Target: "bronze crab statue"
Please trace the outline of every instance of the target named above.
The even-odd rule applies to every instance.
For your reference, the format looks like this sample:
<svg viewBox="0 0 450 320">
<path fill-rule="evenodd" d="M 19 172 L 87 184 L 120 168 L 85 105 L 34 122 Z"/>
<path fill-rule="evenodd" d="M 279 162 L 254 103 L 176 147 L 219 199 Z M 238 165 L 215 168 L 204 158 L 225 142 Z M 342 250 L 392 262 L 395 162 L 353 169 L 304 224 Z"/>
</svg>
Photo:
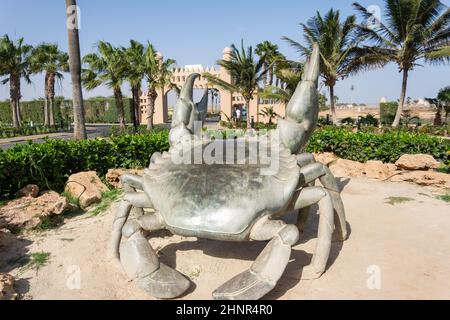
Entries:
<svg viewBox="0 0 450 320">
<path fill-rule="evenodd" d="M 311 264 L 303 269 L 302 279 L 316 279 L 324 273 L 329 256 L 334 229 L 342 241 L 347 238 L 345 212 L 336 180 L 327 167 L 315 161 L 313 156 L 303 151 L 316 126 L 318 118 L 318 96 L 317 91 L 320 61 L 317 45 L 305 67 L 303 80 L 298 86 L 287 108 L 286 118 L 278 120 L 278 127 L 273 133 L 278 139 L 271 137 L 262 141 L 251 135 L 239 139 L 229 140 L 196 139 L 195 121 L 202 121 L 206 112 L 208 94 L 197 104 L 193 103 L 193 86 L 198 74 L 191 75 L 183 88 L 174 111 L 172 127 L 169 138 L 171 147 L 168 153 L 153 155 L 150 166 L 143 177 L 126 174 L 122 178 L 126 191 L 114 222 L 110 252 L 113 258 L 119 261 L 129 277 L 135 280 L 138 286 L 154 297 L 167 299 L 179 297 L 189 289 L 190 281 L 177 271 L 159 262 L 158 256 L 144 235 L 144 231 L 167 230 L 176 235 L 234 242 L 255 241 L 270 241 L 249 269 L 230 280 L 213 292 L 214 299 L 260 299 L 274 288 L 281 277 L 290 259 L 291 249 L 298 241 L 311 205 L 318 204 L 320 213 L 317 244 Z M 230 144 L 232 152 L 240 144 L 245 152 L 225 156 L 232 159 L 231 163 L 195 161 L 195 154 L 213 150 L 217 157 L 220 150 L 230 153 Z M 277 156 L 266 161 L 252 161 L 249 153 L 253 141 L 259 147 L 266 144 Z M 294 210 L 300 210 L 298 225 L 286 224 L 281 218 Z M 189 161 L 181 162 L 174 155 L 184 151 L 191 151 Z M 272 167 L 276 167 L 272 174 L 261 172 Z M 154 213 L 144 213 L 143 209 L 154 209 Z M 313 186 L 318 178 L 322 186 Z"/>
</svg>

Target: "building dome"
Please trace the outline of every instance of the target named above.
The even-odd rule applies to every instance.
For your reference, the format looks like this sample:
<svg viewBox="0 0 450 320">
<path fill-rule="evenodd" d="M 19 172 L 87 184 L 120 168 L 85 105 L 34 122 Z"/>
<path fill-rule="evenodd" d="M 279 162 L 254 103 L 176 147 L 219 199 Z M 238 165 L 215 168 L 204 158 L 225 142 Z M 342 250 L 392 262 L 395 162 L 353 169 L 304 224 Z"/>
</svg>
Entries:
<svg viewBox="0 0 450 320">
<path fill-rule="evenodd" d="M 229 47 L 225 47 L 227 48 L 224 48 L 223 52 L 224 54 L 228 54 L 232 52 L 232 49 Z"/>
</svg>

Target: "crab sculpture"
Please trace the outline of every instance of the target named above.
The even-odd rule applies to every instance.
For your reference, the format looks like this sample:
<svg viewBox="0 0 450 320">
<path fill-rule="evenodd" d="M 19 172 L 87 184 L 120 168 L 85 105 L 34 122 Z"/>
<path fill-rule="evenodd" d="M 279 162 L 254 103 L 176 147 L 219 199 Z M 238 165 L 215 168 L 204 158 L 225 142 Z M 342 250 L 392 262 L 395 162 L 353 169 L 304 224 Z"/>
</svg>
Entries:
<svg viewBox="0 0 450 320">
<path fill-rule="evenodd" d="M 260 299 L 274 288 L 283 274 L 290 259 L 291 249 L 298 242 L 311 206 L 317 204 L 319 208 L 318 240 L 311 264 L 303 269 L 300 279 L 316 279 L 324 273 L 329 256 L 334 230 L 342 242 L 347 236 L 345 213 L 337 182 L 327 167 L 315 161 L 313 155 L 302 152 L 316 126 L 318 118 L 318 104 L 319 50 L 316 45 L 306 65 L 303 78 L 287 107 L 286 119 L 278 119 L 278 127 L 268 139 L 262 140 L 250 135 L 234 140 L 199 139 L 195 123 L 205 118 L 207 103 L 207 92 L 198 104 L 193 103 L 193 86 L 198 74 L 191 74 L 182 90 L 174 111 L 172 127 L 169 135 L 170 145 L 169 152 L 153 155 L 150 164 L 143 177 L 127 174 L 121 178 L 126 191 L 115 218 L 110 246 L 110 254 L 122 267 L 128 276 L 136 282 L 137 286 L 156 298 L 169 299 L 183 295 L 190 288 L 190 281 L 179 272 L 161 263 L 144 233 L 165 230 L 177 235 L 232 242 L 256 241 L 270 241 L 249 269 L 228 281 L 213 292 L 213 299 Z M 251 161 L 250 151 L 252 144 L 269 146 L 277 156 L 265 161 Z M 210 163 L 196 161 L 195 154 L 201 154 L 215 149 L 216 157 L 223 149 L 229 162 L 218 161 Z M 280 218 L 294 210 L 299 210 L 298 225 L 287 224 Z M 187 150 L 193 157 L 184 157 L 190 161 L 175 161 L 174 154 L 181 154 Z M 243 152 L 234 155 L 227 146 L 233 151 L 238 145 L 243 146 Z M 144 213 L 144 209 L 153 209 L 154 213 Z M 316 179 L 320 181 L 321 186 L 315 186 Z"/>
</svg>

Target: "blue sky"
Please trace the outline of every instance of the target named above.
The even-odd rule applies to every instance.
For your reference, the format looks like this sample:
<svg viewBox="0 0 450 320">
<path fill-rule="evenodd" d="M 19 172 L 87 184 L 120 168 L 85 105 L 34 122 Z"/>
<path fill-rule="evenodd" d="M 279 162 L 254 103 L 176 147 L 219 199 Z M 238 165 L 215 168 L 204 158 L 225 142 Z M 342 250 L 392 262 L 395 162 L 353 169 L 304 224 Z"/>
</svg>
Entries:
<svg viewBox="0 0 450 320">
<path fill-rule="evenodd" d="M 221 56 L 223 48 L 233 43 L 239 43 L 242 37 L 247 45 L 254 45 L 267 39 L 278 44 L 282 52 L 290 58 L 298 60 L 300 56 L 281 40 L 282 35 L 301 40 L 302 34 L 297 23 L 307 21 L 317 10 L 323 13 L 332 7 L 340 9 L 343 15 L 353 14 L 352 1 L 342 0 L 337 1 L 325 0 L 308 1 L 304 0 L 229 0 L 225 1 L 203 0 L 137 1 L 78 0 L 78 4 L 81 8 L 81 28 L 80 36 L 82 55 L 91 52 L 96 42 L 100 40 L 109 41 L 116 45 L 126 45 L 131 38 L 143 42 L 150 41 L 167 57 L 177 60 L 178 65 L 194 64 L 213 65 Z M 13 38 L 24 37 L 27 43 L 34 45 L 44 42 L 57 42 L 63 50 L 67 50 L 67 36 L 65 28 L 65 0 L 0 0 L 0 36 L 6 33 Z M 335 90 L 341 101 L 351 101 L 351 86 L 355 85 L 354 102 L 377 103 L 382 96 L 397 100 L 400 90 L 401 78 L 394 64 L 381 70 L 366 72 L 339 82 Z M 446 66 L 417 68 L 411 75 L 408 95 L 414 98 L 434 96 L 439 89 L 450 84 L 450 66 Z M 23 99 L 32 99 L 43 95 L 43 75 L 32 77 L 33 85 L 23 85 Z M 67 76 L 56 94 L 70 96 L 70 77 Z M 85 96 L 112 95 L 108 88 L 101 88 L 85 93 Z M 380 0 L 360 0 L 364 6 L 378 5 L 382 8 L 384 3 Z M 9 94 L 8 86 L 0 86 L 0 100 L 8 99 Z M 125 85 L 124 93 L 129 95 L 129 90 Z M 450 0 L 444 0 L 443 4 L 450 5 Z"/>
</svg>

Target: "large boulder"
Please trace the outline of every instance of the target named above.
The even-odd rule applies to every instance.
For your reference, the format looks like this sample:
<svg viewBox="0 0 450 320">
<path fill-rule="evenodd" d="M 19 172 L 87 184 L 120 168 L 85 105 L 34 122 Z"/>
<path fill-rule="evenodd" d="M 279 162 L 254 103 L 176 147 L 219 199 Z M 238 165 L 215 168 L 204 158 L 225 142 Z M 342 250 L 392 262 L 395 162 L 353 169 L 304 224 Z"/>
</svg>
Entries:
<svg viewBox="0 0 450 320">
<path fill-rule="evenodd" d="M 117 189 L 121 189 L 123 187 L 121 182 L 121 178 L 123 174 L 127 173 L 142 176 L 144 175 L 144 169 L 109 169 L 106 175 L 106 178 L 109 184 L 113 187 Z"/>
<path fill-rule="evenodd" d="M 364 164 L 359 162 L 348 160 L 342 159 L 338 159 L 330 164 L 330 169 L 335 176 L 338 177 L 359 177 L 363 175 L 364 168 Z"/>
<path fill-rule="evenodd" d="M 37 185 L 33 185 L 31 184 L 29 185 L 28 185 L 18 191 L 17 194 L 20 197 L 29 197 L 36 198 L 39 194 L 39 188 Z"/>
<path fill-rule="evenodd" d="M 89 172 L 83 172 L 75 174 L 70 176 L 67 183 L 66 182 L 65 192 L 69 194 L 73 197 L 78 200 L 79 205 L 81 209 L 85 210 L 92 205 L 101 201 L 103 193 L 109 191 L 108 187 L 103 183 L 97 175 L 95 171 L 91 171 Z"/>
<path fill-rule="evenodd" d="M 328 153 L 314 154 L 314 156 L 316 161 L 328 166 L 339 159 L 338 158 L 334 153 L 332 153 L 326 152 Z"/>
<path fill-rule="evenodd" d="M 39 225 L 43 218 L 62 214 L 67 211 L 73 209 L 73 206 L 68 202 L 67 198 L 62 196 L 55 192 L 49 191 L 50 192 L 45 192 L 37 198 L 26 197 L 13 200 L 9 202 L 4 206 L 0 208 L 0 228 L 20 228 L 31 229 Z"/>
<path fill-rule="evenodd" d="M 450 187 L 450 175 L 433 171 L 403 171 L 392 177 L 389 181 L 396 182 L 408 182 L 417 184 L 422 186 L 429 187 L 434 190 L 446 192 Z"/>
<path fill-rule="evenodd" d="M 8 274 L 2 273 L 0 273 L 0 300 L 9 300 L 13 299 L 16 294 L 14 290 L 14 277 Z"/>
<path fill-rule="evenodd" d="M 368 162 L 364 164 L 363 172 L 361 173 L 367 177 L 372 179 L 383 180 L 389 179 L 391 177 L 396 173 L 397 169 L 396 165 L 392 164 L 384 164 L 383 162 L 379 161 L 368 161 Z"/>
<path fill-rule="evenodd" d="M 408 170 L 424 170 L 435 169 L 439 167 L 439 162 L 434 159 L 431 155 L 421 154 L 417 154 L 413 155 L 409 154 L 404 154 L 395 164 L 399 169 Z"/>
</svg>

